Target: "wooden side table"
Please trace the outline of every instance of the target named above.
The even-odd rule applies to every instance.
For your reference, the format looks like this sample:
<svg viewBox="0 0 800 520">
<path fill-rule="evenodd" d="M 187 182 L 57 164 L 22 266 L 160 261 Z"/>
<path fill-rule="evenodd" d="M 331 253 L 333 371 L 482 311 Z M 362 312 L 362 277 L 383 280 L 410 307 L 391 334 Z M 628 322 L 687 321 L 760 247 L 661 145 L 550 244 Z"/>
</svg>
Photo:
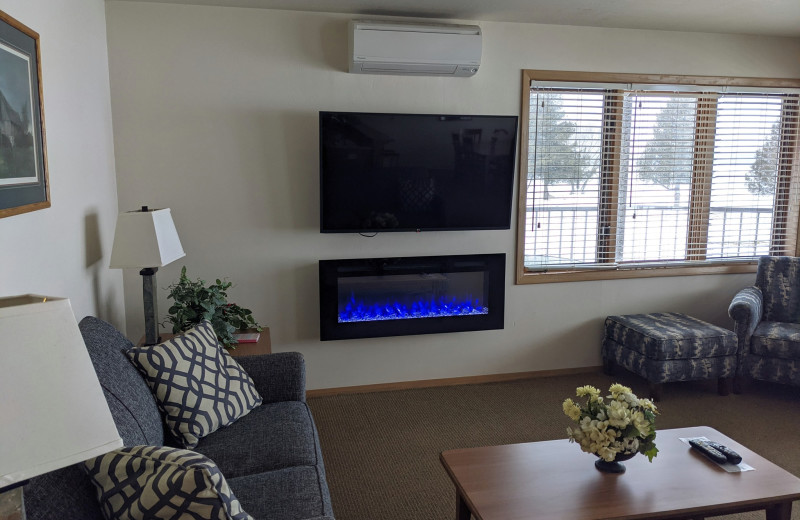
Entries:
<svg viewBox="0 0 800 520">
<path fill-rule="evenodd" d="M 270 331 L 269 327 L 263 327 L 258 341 L 254 343 L 239 343 L 235 348 L 228 348 L 227 350 L 233 357 L 254 355 L 267 354 L 271 354 L 271 348 Z M 161 341 L 165 341 L 174 337 L 174 333 L 161 333 L 160 336 Z M 143 336 L 137 345 L 144 345 L 145 338 Z"/>
</svg>

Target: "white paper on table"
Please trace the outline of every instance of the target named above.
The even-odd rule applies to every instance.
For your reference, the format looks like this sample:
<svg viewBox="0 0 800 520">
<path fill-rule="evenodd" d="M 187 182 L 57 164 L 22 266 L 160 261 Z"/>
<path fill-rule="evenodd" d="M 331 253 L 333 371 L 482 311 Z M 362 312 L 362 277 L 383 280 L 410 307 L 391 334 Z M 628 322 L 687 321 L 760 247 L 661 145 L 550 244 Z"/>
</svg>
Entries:
<svg viewBox="0 0 800 520">
<path fill-rule="evenodd" d="M 747 464 L 743 461 L 738 464 L 726 463 L 718 463 L 710 459 L 706 459 L 724 469 L 725 471 L 733 473 L 740 472 L 751 471 L 756 469 Z M 704 436 L 699 437 L 683 438 L 679 438 L 681 441 L 690 446 L 689 441 L 694 439 L 698 440 L 707 441 L 711 440 Z"/>
</svg>

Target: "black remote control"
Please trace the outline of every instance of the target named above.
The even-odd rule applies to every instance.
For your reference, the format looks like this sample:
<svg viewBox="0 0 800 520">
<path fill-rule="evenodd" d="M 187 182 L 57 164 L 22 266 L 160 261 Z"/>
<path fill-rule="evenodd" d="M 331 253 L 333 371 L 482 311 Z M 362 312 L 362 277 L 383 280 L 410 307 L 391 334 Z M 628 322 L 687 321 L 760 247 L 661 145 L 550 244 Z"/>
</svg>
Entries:
<svg viewBox="0 0 800 520">
<path fill-rule="evenodd" d="M 690 445 L 708 458 L 715 462 L 722 464 L 728 461 L 727 457 L 721 452 L 710 446 L 710 442 L 696 439 L 690 439 L 689 441 Z"/>
<path fill-rule="evenodd" d="M 742 457 L 737 453 L 726 446 L 716 442 L 708 441 L 707 444 L 721 453 L 727 458 L 727 461 L 733 464 L 738 464 L 742 461 Z"/>
</svg>

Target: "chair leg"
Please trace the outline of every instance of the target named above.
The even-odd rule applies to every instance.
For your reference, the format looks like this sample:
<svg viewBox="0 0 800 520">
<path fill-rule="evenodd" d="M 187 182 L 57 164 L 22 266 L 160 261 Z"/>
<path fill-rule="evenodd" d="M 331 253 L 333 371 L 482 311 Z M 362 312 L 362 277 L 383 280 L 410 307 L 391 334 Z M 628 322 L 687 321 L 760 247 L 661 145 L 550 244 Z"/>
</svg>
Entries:
<svg viewBox="0 0 800 520">
<path fill-rule="evenodd" d="M 728 377 L 720 377 L 718 380 L 718 393 L 722 396 L 726 396 L 730 394 L 732 385 L 732 378 Z"/>
<path fill-rule="evenodd" d="M 663 384 L 649 383 L 649 394 L 652 401 L 657 402 L 661 401 L 663 390 Z"/>
<path fill-rule="evenodd" d="M 745 388 L 746 384 L 743 376 L 735 376 L 733 379 L 733 394 L 740 394 L 744 393 Z"/>
</svg>

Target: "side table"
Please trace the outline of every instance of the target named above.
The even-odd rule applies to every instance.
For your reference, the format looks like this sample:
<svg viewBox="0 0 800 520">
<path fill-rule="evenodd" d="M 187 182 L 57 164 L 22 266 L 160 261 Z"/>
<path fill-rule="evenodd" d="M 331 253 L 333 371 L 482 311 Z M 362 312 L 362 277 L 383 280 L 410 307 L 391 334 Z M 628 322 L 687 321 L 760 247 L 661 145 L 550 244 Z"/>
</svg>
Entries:
<svg viewBox="0 0 800 520">
<path fill-rule="evenodd" d="M 269 327 L 263 327 L 258 341 L 254 343 L 238 343 L 235 348 L 227 348 L 227 351 L 234 357 L 267 354 L 271 354 L 271 348 L 270 331 Z M 160 333 L 160 337 L 161 341 L 165 341 L 174 337 L 174 333 Z M 144 336 L 139 340 L 138 345 L 144 344 L 145 339 Z"/>
</svg>

